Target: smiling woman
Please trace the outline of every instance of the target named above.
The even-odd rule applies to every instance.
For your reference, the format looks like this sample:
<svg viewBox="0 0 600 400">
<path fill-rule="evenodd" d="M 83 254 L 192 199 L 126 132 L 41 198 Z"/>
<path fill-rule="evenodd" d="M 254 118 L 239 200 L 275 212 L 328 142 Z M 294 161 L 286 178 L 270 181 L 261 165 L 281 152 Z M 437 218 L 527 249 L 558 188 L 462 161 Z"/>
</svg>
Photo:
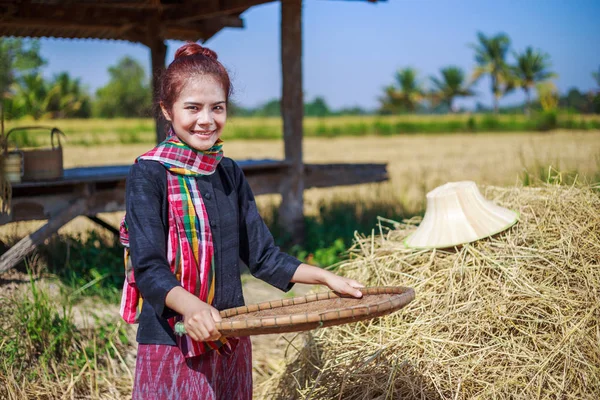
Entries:
<svg viewBox="0 0 600 400">
<path fill-rule="evenodd" d="M 230 78 L 214 52 L 194 43 L 188 43 L 179 49 L 162 78 L 159 107 L 169 126 L 169 134 L 166 140 L 137 158 L 127 177 L 126 215 L 121 226 L 121 241 L 125 246 L 126 279 L 123 290 L 121 313 L 126 322 L 139 323 L 137 337 L 138 345 L 133 399 L 249 399 L 252 395 L 252 357 L 249 337 L 221 337 L 214 323 L 222 320 L 218 311 L 244 305 L 240 273 L 240 259 L 254 276 L 284 291 L 290 290 L 295 282 L 326 285 L 337 292 L 360 297 L 359 283 L 306 264 L 280 251 L 258 212 L 252 191 L 239 166 L 231 159 L 223 156 L 223 143 L 220 137 L 227 120 L 227 105 L 231 89 Z M 174 325 L 183 322 L 187 334 L 175 337 Z"/>
<path fill-rule="evenodd" d="M 177 50 L 174 60 L 163 75 L 160 88 L 160 107 L 163 115 L 170 124 L 177 137 L 196 150 L 202 151 L 210 149 L 220 137 L 227 118 L 227 105 L 232 89 L 230 79 L 226 70 L 218 60 L 216 53 L 195 43 L 187 43 Z"/>
</svg>

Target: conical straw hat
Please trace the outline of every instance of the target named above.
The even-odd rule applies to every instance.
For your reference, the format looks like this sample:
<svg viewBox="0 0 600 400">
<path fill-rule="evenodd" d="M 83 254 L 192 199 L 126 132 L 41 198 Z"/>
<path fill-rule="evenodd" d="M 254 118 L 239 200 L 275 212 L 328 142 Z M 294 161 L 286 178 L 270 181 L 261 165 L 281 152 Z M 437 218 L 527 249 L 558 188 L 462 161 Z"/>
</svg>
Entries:
<svg viewBox="0 0 600 400">
<path fill-rule="evenodd" d="M 447 183 L 434 189 L 427 194 L 427 209 L 423 220 L 417 230 L 405 240 L 405 246 L 412 248 L 447 248 L 475 241 L 498 233 L 509 228 L 518 221 L 518 213 L 496 205 L 482 196 L 474 182 L 469 181 Z"/>
</svg>

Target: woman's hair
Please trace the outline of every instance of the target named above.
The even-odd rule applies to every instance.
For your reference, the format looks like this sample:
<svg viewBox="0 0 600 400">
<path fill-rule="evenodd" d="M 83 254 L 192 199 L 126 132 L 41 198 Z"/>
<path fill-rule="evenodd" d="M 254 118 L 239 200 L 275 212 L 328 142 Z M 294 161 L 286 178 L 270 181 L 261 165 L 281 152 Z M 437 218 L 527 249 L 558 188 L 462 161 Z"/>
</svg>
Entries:
<svg viewBox="0 0 600 400">
<path fill-rule="evenodd" d="M 228 73 L 224 67 L 217 59 L 217 54 L 212 50 L 193 42 L 188 42 L 182 46 L 176 51 L 173 62 L 171 63 L 162 75 L 160 83 L 159 100 L 168 111 L 172 110 L 173 105 L 188 80 L 196 77 L 205 76 L 211 76 L 223 86 L 227 102 L 232 92 L 232 86 Z"/>
</svg>

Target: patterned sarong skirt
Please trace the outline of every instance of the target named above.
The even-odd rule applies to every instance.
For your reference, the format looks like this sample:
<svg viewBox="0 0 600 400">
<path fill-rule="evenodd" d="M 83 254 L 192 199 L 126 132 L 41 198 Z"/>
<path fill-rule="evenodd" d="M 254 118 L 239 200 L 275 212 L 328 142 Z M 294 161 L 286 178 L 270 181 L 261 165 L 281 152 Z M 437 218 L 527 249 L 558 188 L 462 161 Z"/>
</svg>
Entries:
<svg viewBox="0 0 600 400">
<path fill-rule="evenodd" d="M 252 355 L 250 337 L 242 337 L 233 352 L 228 355 L 222 355 L 215 351 L 211 351 L 199 356 L 186 360 L 178 347 L 166 345 L 139 344 L 138 349 L 133 396 L 134 400 L 146 400 L 150 399 L 163 400 L 193 399 L 204 400 L 248 400 L 252 398 Z"/>
</svg>

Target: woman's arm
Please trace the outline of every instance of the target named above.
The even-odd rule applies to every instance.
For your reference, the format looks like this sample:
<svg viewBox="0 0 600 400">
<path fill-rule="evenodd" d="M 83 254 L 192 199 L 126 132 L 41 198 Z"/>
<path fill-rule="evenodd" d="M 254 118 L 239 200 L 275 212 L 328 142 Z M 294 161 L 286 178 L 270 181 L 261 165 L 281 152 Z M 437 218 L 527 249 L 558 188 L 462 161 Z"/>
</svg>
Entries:
<svg viewBox="0 0 600 400">
<path fill-rule="evenodd" d="M 326 270 L 303 263 L 302 262 L 296 270 L 290 282 L 298 283 L 313 284 L 322 284 L 327 286 L 332 290 L 342 294 L 347 294 L 358 298 L 362 297 L 361 291 L 356 289 L 365 286 L 354 280 L 336 275 Z"/>
</svg>

